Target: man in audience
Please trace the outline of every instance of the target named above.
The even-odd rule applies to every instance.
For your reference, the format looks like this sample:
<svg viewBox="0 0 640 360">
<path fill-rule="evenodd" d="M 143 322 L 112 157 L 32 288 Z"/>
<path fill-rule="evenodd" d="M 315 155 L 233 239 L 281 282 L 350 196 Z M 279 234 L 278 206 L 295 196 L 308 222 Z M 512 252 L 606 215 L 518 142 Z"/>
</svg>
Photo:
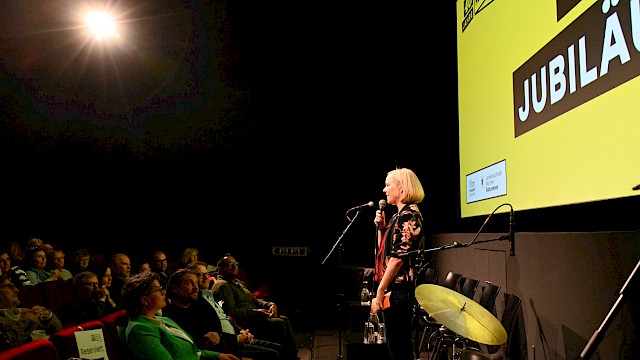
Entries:
<svg viewBox="0 0 640 360">
<path fill-rule="evenodd" d="M 168 261 L 166 256 L 163 251 L 158 250 L 153 253 L 151 258 L 149 261 L 149 265 L 152 272 L 156 273 L 160 282 L 161 286 L 166 286 L 170 277 L 171 273 L 168 269 Z"/>
<path fill-rule="evenodd" d="M 120 254 L 116 254 L 112 257 L 110 266 L 113 273 L 112 277 L 113 277 L 110 289 L 110 295 L 118 307 L 123 308 L 124 306 L 121 297 L 121 291 L 123 287 L 126 280 L 131 274 L 131 262 L 129 258 L 126 254 L 118 253 Z"/>
<path fill-rule="evenodd" d="M 96 320 L 114 311 L 114 308 L 106 301 L 110 291 L 104 286 L 100 286 L 97 274 L 89 271 L 85 271 L 73 276 L 74 297 L 73 301 L 64 305 L 62 314 L 65 324 L 80 324 L 92 320 Z"/>
<path fill-rule="evenodd" d="M 55 314 L 50 310 L 41 306 L 34 306 L 31 308 L 20 308 L 19 292 L 18 288 L 11 282 L 8 274 L 2 274 L 0 277 L 0 352 L 8 349 L 31 341 L 35 339 L 47 337 L 47 336 L 63 329 L 61 322 Z"/>
<path fill-rule="evenodd" d="M 297 348 L 293 334 L 293 330 L 289 318 L 279 314 L 275 303 L 261 300 L 255 297 L 243 281 L 237 278 L 239 264 L 234 257 L 228 254 L 218 261 L 218 277 L 212 288 L 215 300 L 221 302 L 225 313 L 233 318 L 238 325 L 244 328 L 251 329 L 255 335 L 270 341 L 281 344 L 284 348 L 284 358 L 296 358 Z"/>
<path fill-rule="evenodd" d="M 216 301 L 210 288 L 211 280 L 207 272 L 208 266 L 204 261 L 197 261 L 188 265 L 186 269 L 194 271 L 198 280 L 198 297 L 206 300 L 216 312 L 221 323 L 223 332 L 231 332 L 231 328 L 238 336 L 238 341 L 242 344 L 248 344 L 257 345 L 271 349 L 277 350 L 279 354 L 283 353 L 284 349 L 281 345 L 275 342 L 255 339 L 248 329 L 244 329 L 229 318 L 220 305 Z M 242 349 L 240 354 L 244 357 L 252 358 L 256 355 L 251 354 L 252 346 L 241 345 Z M 243 338 L 241 335 L 246 334 L 247 336 Z"/>
<path fill-rule="evenodd" d="M 227 351 L 235 354 L 239 357 L 260 360 L 273 360 L 281 358 L 283 347 L 279 344 L 272 342 L 256 339 L 247 329 L 243 329 L 230 321 L 219 304 L 216 303 L 208 286 L 210 281 L 206 269 L 206 262 L 197 262 L 192 264 L 187 268 L 176 271 L 170 278 L 167 295 L 171 301 L 166 310 L 175 321 L 197 339 L 210 331 L 219 332 L 221 343 L 224 347 L 221 351 Z"/>
</svg>

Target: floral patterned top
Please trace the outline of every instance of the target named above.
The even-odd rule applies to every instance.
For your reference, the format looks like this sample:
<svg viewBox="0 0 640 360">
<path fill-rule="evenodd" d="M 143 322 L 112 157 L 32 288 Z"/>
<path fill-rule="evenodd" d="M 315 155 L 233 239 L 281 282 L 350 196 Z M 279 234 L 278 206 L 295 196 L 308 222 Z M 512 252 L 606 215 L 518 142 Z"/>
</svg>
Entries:
<svg viewBox="0 0 640 360">
<path fill-rule="evenodd" d="M 376 257 L 374 280 L 379 283 L 382 279 L 388 262 L 391 257 L 399 257 L 400 254 L 415 250 L 419 244 L 419 240 L 422 235 L 423 223 L 423 219 L 417 204 L 413 203 L 409 203 L 403 207 L 401 211 L 393 216 L 387 225 L 384 232 L 383 239 L 378 250 Z M 407 261 L 405 261 L 396 278 L 395 282 L 388 287 L 389 291 L 400 290 L 413 290 L 414 280 L 413 272 Z"/>
</svg>

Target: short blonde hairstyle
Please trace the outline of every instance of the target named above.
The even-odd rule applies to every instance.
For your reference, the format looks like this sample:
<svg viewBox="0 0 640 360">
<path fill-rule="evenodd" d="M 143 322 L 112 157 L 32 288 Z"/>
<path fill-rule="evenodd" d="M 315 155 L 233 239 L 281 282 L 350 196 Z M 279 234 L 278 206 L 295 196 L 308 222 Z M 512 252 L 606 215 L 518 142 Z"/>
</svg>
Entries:
<svg viewBox="0 0 640 360">
<path fill-rule="evenodd" d="M 392 180 L 397 182 L 400 186 L 400 194 L 399 199 L 403 204 L 412 203 L 419 203 L 424 199 L 425 195 L 423 188 L 419 179 L 415 173 L 411 169 L 405 168 L 396 168 L 396 169 L 388 172 L 387 176 L 387 180 Z"/>
<path fill-rule="evenodd" d="M 190 262 L 192 254 L 194 254 L 194 252 L 197 256 L 199 252 L 198 251 L 196 248 L 187 248 L 183 251 L 182 255 L 181 260 L 183 264 L 186 264 Z"/>
</svg>

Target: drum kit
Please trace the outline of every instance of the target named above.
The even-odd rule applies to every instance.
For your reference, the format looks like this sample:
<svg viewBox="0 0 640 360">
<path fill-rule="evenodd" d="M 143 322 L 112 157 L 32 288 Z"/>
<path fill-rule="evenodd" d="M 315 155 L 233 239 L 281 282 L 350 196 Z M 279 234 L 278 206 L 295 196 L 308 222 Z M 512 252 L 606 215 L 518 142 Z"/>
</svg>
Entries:
<svg viewBox="0 0 640 360">
<path fill-rule="evenodd" d="M 451 289 L 436 284 L 421 284 L 415 290 L 416 299 L 423 309 L 433 318 L 448 329 L 464 338 L 488 345 L 501 345 L 507 341 L 507 333 L 500 321 L 489 311 L 473 300 Z M 454 350 L 453 355 L 454 359 L 458 356 Z"/>
</svg>

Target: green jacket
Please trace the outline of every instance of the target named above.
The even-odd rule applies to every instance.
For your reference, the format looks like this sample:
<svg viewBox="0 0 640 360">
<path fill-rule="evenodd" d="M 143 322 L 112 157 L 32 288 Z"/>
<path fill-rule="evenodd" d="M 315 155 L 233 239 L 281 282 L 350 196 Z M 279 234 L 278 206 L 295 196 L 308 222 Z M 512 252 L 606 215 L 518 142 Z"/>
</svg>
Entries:
<svg viewBox="0 0 640 360">
<path fill-rule="evenodd" d="M 196 346 L 191 336 L 185 332 L 171 319 L 167 317 L 158 316 L 154 319 L 140 315 L 129 320 L 125 333 L 125 337 L 127 345 L 134 355 L 140 359 L 157 360 L 174 359 L 178 360 L 218 359 L 219 353 L 207 350 L 199 350 Z"/>
</svg>

